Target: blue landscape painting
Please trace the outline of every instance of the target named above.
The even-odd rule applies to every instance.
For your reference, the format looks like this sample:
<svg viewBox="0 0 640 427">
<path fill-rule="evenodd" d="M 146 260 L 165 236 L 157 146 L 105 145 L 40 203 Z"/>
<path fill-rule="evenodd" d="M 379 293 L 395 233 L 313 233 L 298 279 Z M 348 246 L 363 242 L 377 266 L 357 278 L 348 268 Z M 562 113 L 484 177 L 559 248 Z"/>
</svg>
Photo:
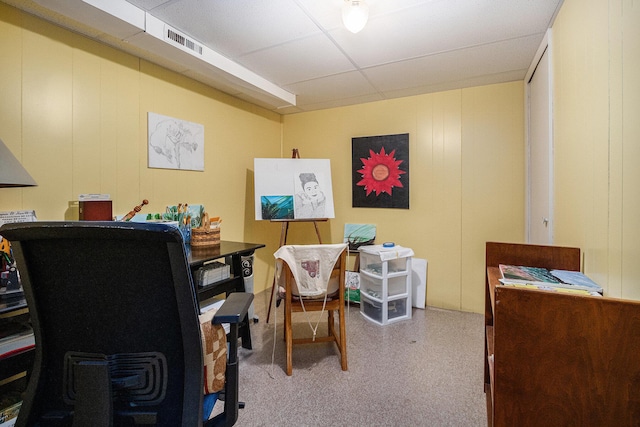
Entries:
<svg viewBox="0 0 640 427">
<path fill-rule="evenodd" d="M 262 218 L 263 220 L 280 219 L 294 219 L 294 200 L 293 195 L 280 195 L 278 196 L 261 196 L 261 204 Z"/>
</svg>

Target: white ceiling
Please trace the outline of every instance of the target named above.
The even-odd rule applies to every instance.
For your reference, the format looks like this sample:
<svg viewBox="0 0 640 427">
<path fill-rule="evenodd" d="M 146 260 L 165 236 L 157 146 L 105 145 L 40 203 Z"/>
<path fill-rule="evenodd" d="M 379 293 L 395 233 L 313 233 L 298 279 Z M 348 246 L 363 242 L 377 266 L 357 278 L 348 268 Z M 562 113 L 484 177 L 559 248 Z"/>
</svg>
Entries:
<svg viewBox="0 0 640 427">
<path fill-rule="evenodd" d="M 0 0 L 16 7 L 194 78 L 223 91 L 283 114 L 322 109 L 466 87 L 519 80 L 523 79 L 545 34 L 561 5 L 563 0 L 368 0 L 370 7 L 369 21 L 361 32 L 352 35 L 341 23 L 341 0 Z M 187 66 L 184 52 L 175 49 L 154 49 L 150 42 L 134 43 L 141 30 L 121 32 L 121 22 L 86 3 L 106 3 L 144 11 L 210 49 L 226 62 L 228 68 L 222 72 L 212 67 Z M 238 68 L 240 77 L 229 76 L 229 70 Z"/>
</svg>

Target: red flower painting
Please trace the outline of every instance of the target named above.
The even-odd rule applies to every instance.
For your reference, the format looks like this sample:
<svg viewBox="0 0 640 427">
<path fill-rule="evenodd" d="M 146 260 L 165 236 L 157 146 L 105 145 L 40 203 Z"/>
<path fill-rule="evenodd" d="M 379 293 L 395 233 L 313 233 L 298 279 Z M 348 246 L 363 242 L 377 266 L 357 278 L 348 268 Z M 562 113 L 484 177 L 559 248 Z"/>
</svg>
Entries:
<svg viewBox="0 0 640 427">
<path fill-rule="evenodd" d="M 363 186 L 368 197 L 370 193 L 375 191 L 376 197 L 382 193 L 386 193 L 391 196 L 394 187 L 404 187 L 399 177 L 406 172 L 400 169 L 399 165 L 404 161 L 395 159 L 395 149 L 388 154 L 384 153 L 386 148 L 382 147 L 379 153 L 375 153 L 373 150 L 369 150 L 370 158 L 361 158 L 363 166 L 358 172 L 362 178 L 356 185 Z"/>
</svg>

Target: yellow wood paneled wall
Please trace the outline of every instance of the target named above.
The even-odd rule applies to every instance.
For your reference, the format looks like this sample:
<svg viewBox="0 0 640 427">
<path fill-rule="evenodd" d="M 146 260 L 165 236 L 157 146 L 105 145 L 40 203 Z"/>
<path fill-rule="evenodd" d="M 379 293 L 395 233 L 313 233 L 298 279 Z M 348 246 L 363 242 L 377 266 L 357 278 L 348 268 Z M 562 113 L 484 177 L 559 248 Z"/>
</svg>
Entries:
<svg viewBox="0 0 640 427">
<path fill-rule="evenodd" d="M 428 259 L 427 301 L 429 305 L 460 310 L 482 312 L 484 305 L 484 245 L 487 240 L 522 241 L 524 234 L 524 156 L 523 85 L 521 81 L 438 93 L 427 95 L 286 116 L 284 120 L 284 153 L 298 147 L 303 158 L 326 157 L 331 159 L 336 218 L 323 226 L 324 240 L 342 241 L 344 223 L 372 223 L 377 225 L 377 242 L 391 241 L 413 249 L 417 257 Z M 410 209 L 352 208 L 351 155 L 351 137 L 410 133 Z M 301 224 L 291 233 L 290 241 L 298 243 L 313 242 L 314 236 Z"/>
<path fill-rule="evenodd" d="M 607 295 L 640 300 L 640 193 L 638 185 L 640 181 L 640 123 L 637 118 L 640 108 L 640 6 L 636 0 L 566 0 L 553 26 L 554 95 L 555 189 L 556 244 L 582 247 L 584 254 L 584 271 L 604 286 Z"/>
<path fill-rule="evenodd" d="M 270 280 L 267 275 L 272 262 L 273 245 L 277 244 L 277 231 L 255 225 L 253 206 L 253 157 L 279 157 L 282 131 L 281 116 L 223 94 L 206 86 L 157 66 L 50 24 L 0 2 L 0 61 L 4 64 L 0 68 L 0 137 L 35 179 L 39 186 L 33 188 L 0 190 L 0 211 L 34 208 L 39 220 L 78 219 L 77 205 L 73 205 L 80 193 L 108 193 L 112 197 L 114 214 L 125 214 L 145 198 L 151 202 L 142 212 L 162 212 L 166 205 L 181 203 L 203 204 L 211 214 L 223 217 L 222 238 L 270 243 L 271 248 L 257 252 L 255 285 L 264 287 Z M 205 172 L 152 169 L 147 167 L 147 112 L 152 112 L 203 124 L 205 129 Z"/>
</svg>

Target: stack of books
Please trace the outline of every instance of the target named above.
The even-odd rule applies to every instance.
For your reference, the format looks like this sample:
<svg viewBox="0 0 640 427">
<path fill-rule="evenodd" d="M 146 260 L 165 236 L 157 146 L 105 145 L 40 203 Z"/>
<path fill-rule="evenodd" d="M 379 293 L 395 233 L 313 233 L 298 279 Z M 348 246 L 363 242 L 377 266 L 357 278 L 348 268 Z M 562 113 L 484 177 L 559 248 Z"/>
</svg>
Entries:
<svg viewBox="0 0 640 427">
<path fill-rule="evenodd" d="M 603 292 L 603 288 L 579 271 L 559 270 L 548 270 L 544 268 L 523 266 L 505 265 L 499 265 L 502 276 L 500 281 L 503 285 L 537 289 L 559 292 L 571 293 L 596 296 L 602 296 Z"/>
<path fill-rule="evenodd" d="M 199 287 L 207 286 L 226 279 L 230 278 L 230 266 L 221 262 L 216 261 L 205 265 L 196 271 L 194 279 Z"/>
</svg>

